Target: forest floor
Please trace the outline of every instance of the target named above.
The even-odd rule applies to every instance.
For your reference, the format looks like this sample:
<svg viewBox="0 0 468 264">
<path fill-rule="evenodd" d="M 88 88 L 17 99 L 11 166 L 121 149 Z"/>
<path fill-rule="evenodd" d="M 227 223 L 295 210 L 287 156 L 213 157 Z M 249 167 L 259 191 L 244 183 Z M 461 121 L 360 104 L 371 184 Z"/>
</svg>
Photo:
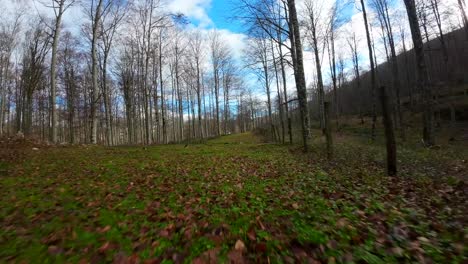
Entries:
<svg viewBox="0 0 468 264">
<path fill-rule="evenodd" d="M 25 142 L 2 142 L 0 148 L 0 262 L 52 263 L 59 262 L 100 263 L 104 262 L 125 263 L 210 263 L 229 262 L 292 263 L 297 262 L 320 263 L 393 263 L 397 262 L 446 263 L 466 263 L 467 219 L 467 186 L 462 176 L 467 174 L 467 149 L 446 147 L 427 149 L 421 147 L 399 148 L 400 177 L 384 177 L 384 146 L 341 135 L 337 137 L 334 161 L 327 161 L 321 140 L 313 143 L 311 152 L 305 156 L 299 147 L 264 143 L 252 134 L 238 134 L 210 140 L 203 144 L 141 147 L 107 147 L 91 146 L 47 147 Z"/>
</svg>

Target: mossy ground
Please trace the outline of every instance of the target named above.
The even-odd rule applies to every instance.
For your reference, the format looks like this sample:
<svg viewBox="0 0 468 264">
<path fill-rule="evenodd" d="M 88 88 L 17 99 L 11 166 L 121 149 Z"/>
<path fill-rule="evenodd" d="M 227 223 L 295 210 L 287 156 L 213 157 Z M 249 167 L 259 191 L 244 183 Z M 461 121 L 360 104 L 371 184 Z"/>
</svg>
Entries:
<svg viewBox="0 0 468 264">
<path fill-rule="evenodd" d="M 449 148 L 430 150 L 422 148 L 399 148 L 400 177 L 391 178 L 384 176 L 384 151 L 381 145 L 347 137 L 338 137 L 333 161 L 326 161 L 321 140 L 314 141 L 310 154 L 302 154 L 299 147 L 263 143 L 251 134 L 238 134 L 210 140 L 203 144 L 141 147 L 97 147 L 85 146 L 53 147 L 21 152 L 21 157 L 4 159 L 0 164 L 0 262 L 54 263 L 67 262 L 169 263 L 250 262 L 308 262 L 381 263 L 410 262 L 461 263 L 466 261 L 466 184 L 456 176 L 466 172 L 466 152 Z"/>
</svg>

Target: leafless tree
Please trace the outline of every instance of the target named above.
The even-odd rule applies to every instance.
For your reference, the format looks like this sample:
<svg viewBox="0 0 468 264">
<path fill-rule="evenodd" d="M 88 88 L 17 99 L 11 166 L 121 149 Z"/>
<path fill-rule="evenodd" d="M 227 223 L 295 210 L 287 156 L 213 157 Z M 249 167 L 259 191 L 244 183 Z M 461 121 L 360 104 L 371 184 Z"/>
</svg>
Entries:
<svg viewBox="0 0 468 264">
<path fill-rule="evenodd" d="M 306 8 L 307 16 L 307 22 L 308 36 L 310 40 L 312 48 L 314 51 L 315 62 L 317 81 L 317 85 L 320 115 L 320 125 L 324 134 L 325 130 L 325 113 L 324 108 L 325 96 L 323 79 L 322 72 L 322 66 L 321 62 L 323 47 L 326 42 L 327 34 L 329 32 L 319 32 L 321 19 L 320 15 L 322 11 L 321 6 L 317 4 L 315 0 L 307 0 L 305 4 Z M 332 76 L 334 88 L 334 93 L 336 93 L 336 72 L 335 67 L 332 71 Z M 319 37 L 322 41 L 322 45 L 319 45 Z M 333 55 L 333 61 L 334 59 L 334 53 Z"/>
<path fill-rule="evenodd" d="M 50 127 L 49 140 L 53 143 L 57 143 L 57 124 L 56 101 L 56 94 L 57 90 L 56 77 L 57 53 L 58 47 L 58 43 L 60 38 L 60 34 L 62 26 L 62 18 L 67 9 L 69 9 L 74 3 L 75 5 L 76 0 L 47 0 L 49 1 L 42 3 L 46 6 L 53 9 L 54 15 L 54 21 L 52 29 L 52 51 L 50 69 Z"/>
<path fill-rule="evenodd" d="M 110 97 L 110 93 L 108 85 L 108 68 L 109 58 L 116 32 L 118 28 L 121 24 L 125 16 L 127 15 L 128 7 L 123 1 L 117 0 L 112 0 L 106 11 L 102 16 L 102 20 L 100 24 L 100 41 L 98 44 L 102 52 L 102 61 L 101 65 L 102 75 L 102 97 L 104 102 L 106 126 L 106 141 L 107 145 L 112 145 L 114 140 L 112 124 L 112 107 Z"/>
<path fill-rule="evenodd" d="M 374 52 L 371 35 L 367 15 L 366 6 L 364 0 L 360 0 L 361 5 L 361 9 L 363 16 L 365 27 L 367 42 L 370 63 L 371 79 L 372 115 L 372 126 L 371 139 L 375 141 L 376 133 L 375 131 L 376 127 L 377 114 L 376 111 L 376 101 L 375 103 L 376 98 L 375 94 L 376 92 L 377 80 L 374 57 Z"/>
<path fill-rule="evenodd" d="M 0 21 L 0 137 L 5 133 L 6 126 L 5 121 L 6 123 L 7 108 L 9 108 L 8 98 L 10 82 L 11 78 L 11 59 L 13 52 L 15 48 L 18 43 L 18 37 L 21 27 L 21 23 L 22 13 L 16 13 L 11 20 L 6 20 Z"/>
<path fill-rule="evenodd" d="M 384 37 L 385 35 L 387 40 L 390 48 L 390 56 L 389 60 L 391 64 L 392 74 L 392 83 L 393 91 L 395 91 L 396 103 L 396 112 L 398 117 L 398 121 L 397 123 L 401 133 L 400 132 L 401 136 L 404 140 L 405 136 L 405 129 L 403 120 L 403 116 L 401 106 L 401 85 L 398 66 L 396 49 L 395 38 L 389 12 L 389 0 L 373 0 L 372 4 L 376 12 L 382 28 L 384 31 Z M 390 99 L 388 104 L 392 107 L 394 101 Z"/>
<path fill-rule="evenodd" d="M 432 93 L 430 88 L 425 59 L 423 40 L 421 34 L 416 7 L 415 0 L 404 0 L 404 1 L 411 30 L 413 42 L 417 64 L 418 80 L 417 82 L 419 90 L 422 92 L 424 109 L 423 120 L 423 140 L 426 146 L 431 146 L 435 144 L 435 140 L 433 128 L 433 112 Z"/>
<path fill-rule="evenodd" d="M 229 50 L 226 46 L 222 39 L 222 37 L 219 31 L 213 31 L 210 36 L 210 49 L 211 61 L 213 69 L 215 106 L 216 126 L 216 135 L 221 135 L 220 111 L 219 102 L 219 97 L 221 77 L 221 71 L 224 64 L 228 56 Z"/>
<path fill-rule="evenodd" d="M 49 36 L 41 23 L 36 23 L 26 34 L 28 37 L 28 42 L 25 42 L 23 60 L 23 67 L 21 75 L 21 96 L 19 102 L 21 106 L 20 108 L 17 107 L 17 121 L 20 125 L 17 129 L 22 132 L 27 136 L 31 134 L 33 103 L 33 93 L 38 90 L 45 88 L 46 84 L 44 76 L 46 69 L 45 60 L 50 48 L 50 40 Z"/>
<path fill-rule="evenodd" d="M 300 32 L 295 0 L 287 0 L 288 8 L 288 16 L 291 44 L 292 57 L 297 93 L 298 97 L 301 120 L 302 136 L 304 149 L 307 153 L 308 149 L 309 128 L 308 108 L 307 101 L 307 97 L 305 76 L 304 69 L 303 50 L 301 37 Z"/>
</svg>

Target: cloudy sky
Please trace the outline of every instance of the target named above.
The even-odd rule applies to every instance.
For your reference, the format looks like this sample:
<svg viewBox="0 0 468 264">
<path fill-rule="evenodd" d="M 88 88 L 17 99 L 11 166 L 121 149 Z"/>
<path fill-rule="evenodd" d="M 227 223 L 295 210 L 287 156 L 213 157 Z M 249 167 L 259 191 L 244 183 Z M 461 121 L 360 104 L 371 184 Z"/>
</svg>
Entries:
<svg viewBox="0 0 468 264">
<path fill-rule="evenodd" d="M 193 26 L 209 31 L 216 28 L 221 33 L 233 50 L 236 56 L 240 58 L 244 44 L 245 36 L 242 32 L 242 25 L 230 19 L 232 9 L 235 4 L 235 0 L 165 0 L 170 11 L 176 13 L 183 13 L 188 17 Z M 45 8 L 41 2 L 46 3 L 51 0 L 0 0 L 0 7 L 2 7 L 2 17 L 7 18 L 12 18 L 16 12 L 24 12 L 28 14 L 33 13 L 41 14 L 45 16 L 53 16 L 51 9 Z M 75 33 L 79 33 L 82 24 L 87 20 L 80 5 L 75 5 L 65 14 L 64 19 L 65 27 Z"/>
</svg>

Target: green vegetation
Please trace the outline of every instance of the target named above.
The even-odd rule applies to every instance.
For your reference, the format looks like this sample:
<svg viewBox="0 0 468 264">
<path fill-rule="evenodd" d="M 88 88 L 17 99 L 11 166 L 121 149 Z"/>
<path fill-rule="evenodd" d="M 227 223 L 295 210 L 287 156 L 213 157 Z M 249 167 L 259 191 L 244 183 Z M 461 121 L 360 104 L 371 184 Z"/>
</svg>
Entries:
<svg viewBox="0 0 468 264">
<path fill-rule="evenodd" d="M 11 145 L 8 156 L 1 155 L 0 170 L 0 262 L 6 261 L 43 263 L 62 262 L 99 262 L 124 261 L 134 263 L 139 260 L 151 263 L 222 262 L 307 262 L 313 259 L 320 262 L 371 263 L 411 262 L 460 263 L 466 261 L 466 184 L 456 176 L 466 171 L 466 150 L 454 152 L 448 148 L 429 150 L 423 148 L 399 149 L 401 177 L 384 177 L 384 147 L 349 138 L 338 137 L 335 160 L 327 162 L 323 143 L 315 142 L 310 154 L 304 155 L 298 147 L 263 143 L 251 133 L 218 138 L 202 144 L 143 147 L 100 147 L 96 146 L 44 147 L 32 151 L 29 145 L 17 151 Z"/>
</svg>

